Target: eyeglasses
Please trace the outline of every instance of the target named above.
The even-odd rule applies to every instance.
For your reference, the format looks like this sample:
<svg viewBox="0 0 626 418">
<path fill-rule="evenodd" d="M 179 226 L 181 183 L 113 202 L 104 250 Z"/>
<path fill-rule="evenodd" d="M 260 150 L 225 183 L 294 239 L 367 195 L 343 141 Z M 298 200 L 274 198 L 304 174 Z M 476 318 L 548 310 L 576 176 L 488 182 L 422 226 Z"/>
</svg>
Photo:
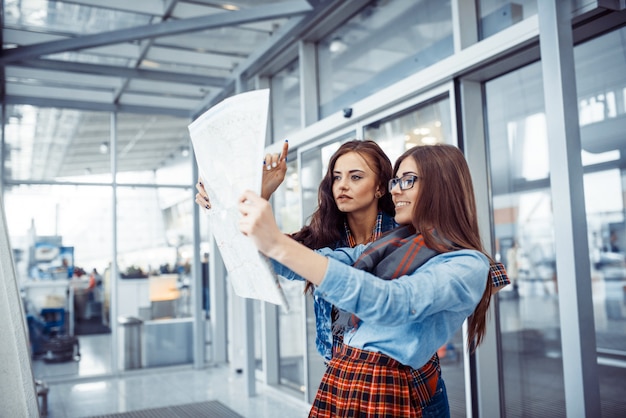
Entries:
<svg viewBox="0 0 626 418">
<path fill-rule="evenodd" d="M 411 175 L 407 174 L 399 178 L 393 178 L 389 180 L 388 187 L 390 193 L 396 185 L 400 185 L 400 190 L 407 190 L 413 188 L 415 182 L 419 177 L 415 175 Z"/>
</svg>

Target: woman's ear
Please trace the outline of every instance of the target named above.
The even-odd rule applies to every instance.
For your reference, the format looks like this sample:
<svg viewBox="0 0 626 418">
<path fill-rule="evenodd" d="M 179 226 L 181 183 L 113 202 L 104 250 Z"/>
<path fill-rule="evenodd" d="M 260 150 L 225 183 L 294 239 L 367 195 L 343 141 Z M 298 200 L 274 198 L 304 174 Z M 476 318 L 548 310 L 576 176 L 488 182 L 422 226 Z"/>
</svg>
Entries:
<svg viewBox="0 0 626 418">
<path fill-rule="evenodd" d="M 379 199 L 385 194 L 381 192 L 380 189 L 377 189 L 375 193 L 375 197 L 378 199 Z"/>
</svg>

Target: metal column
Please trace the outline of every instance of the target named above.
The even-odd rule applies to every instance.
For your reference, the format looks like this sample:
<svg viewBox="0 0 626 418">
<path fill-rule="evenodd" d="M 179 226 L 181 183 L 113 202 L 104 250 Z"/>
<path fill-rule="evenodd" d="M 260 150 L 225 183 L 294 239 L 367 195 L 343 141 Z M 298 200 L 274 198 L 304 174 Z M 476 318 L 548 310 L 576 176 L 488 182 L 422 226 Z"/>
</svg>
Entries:
<svg viewBox="0 0 626 418">
<path fill-rule="evenodd" d="M 583 183 L 583 173 L 574 59 L 570 1 L 543 0 L 538 2 L 540 45 L 549 150 L 551 190 L 556 241 L 556 261 L 559 301 L 566 411 L 568 417 L 597 417 L 601 415 L 596 353 L 596 346 L 587 227 Z"/>
</svg>

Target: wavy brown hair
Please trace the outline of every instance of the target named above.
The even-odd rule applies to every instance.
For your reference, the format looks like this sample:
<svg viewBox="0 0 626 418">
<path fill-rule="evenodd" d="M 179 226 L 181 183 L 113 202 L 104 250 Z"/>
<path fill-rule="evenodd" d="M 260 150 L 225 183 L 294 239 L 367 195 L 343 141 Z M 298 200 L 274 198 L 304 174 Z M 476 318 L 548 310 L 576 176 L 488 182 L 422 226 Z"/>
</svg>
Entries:
<svg viewBox="0 0 626 418">
<path fill-rule="evenodd" d="M 398 171 L 400 163 L 406 158 L 413 158 L 417 166 L 417 170 L 419 188 L 413 212 L 413 227 L 422 233 L 426 246 L 439 252 L 446 252 L 462 249 L 472 249 L 482 252 L 493 263 L 493 259 L 483 248 L 479 233 L 474 192 L 470 171 L 463 153 L 455 146 L 443 144 L 428 146 L 420 146 L 409 149 L 399 157 L 394 166 L 394 174 Z M 492 288 L 490 279 L 488 275 L 485 279 L 485 288 L 481 299 L 468 321 L 468 345 L 474 349 L 482 342 L 486 328 L 486 320 Z"/>
<path fill-rule="evenodd" d="M 335 153 L 331 156 L 326 173 L 318 189 L 318 206 L 311 216 L 309 224 L 305 226 L 299 231 L 291 235 L 296 240 L 308 247 L 314 249 L 326 247 L 334 247 L 342 239 L 346 214 L 338 209 L 333 195 L 334 171 L 336 162 L 339 157 L 351 152 L 355 152 L 364 158 L 369 167 L 377 177 L 377 186 L 384 195 L 378 199 L 378 209 L 394 217 L 394 207 L 391 197 L 387 190 L 387 185 L 393 174 L 391 161 L 377 143 L 371 140 L 362 140 L 354 139 L 342 144 Z M 306 290 L 311 290 L 311 285 L 307 281 Z"/>
</svg>

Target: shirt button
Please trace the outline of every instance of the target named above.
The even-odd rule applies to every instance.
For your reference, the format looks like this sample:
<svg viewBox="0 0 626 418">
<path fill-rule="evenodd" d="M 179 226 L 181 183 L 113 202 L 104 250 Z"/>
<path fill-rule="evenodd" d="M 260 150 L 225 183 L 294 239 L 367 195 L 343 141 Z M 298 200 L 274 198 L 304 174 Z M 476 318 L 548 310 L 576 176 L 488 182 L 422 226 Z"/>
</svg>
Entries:
<svg viewBox="0 0 626 418">
<path fill-rule="evenodd" d="M 415 310 L 411 310 L 411 314 L 415 315 L 416 313 L 416 311 Z"/>
</svg>

